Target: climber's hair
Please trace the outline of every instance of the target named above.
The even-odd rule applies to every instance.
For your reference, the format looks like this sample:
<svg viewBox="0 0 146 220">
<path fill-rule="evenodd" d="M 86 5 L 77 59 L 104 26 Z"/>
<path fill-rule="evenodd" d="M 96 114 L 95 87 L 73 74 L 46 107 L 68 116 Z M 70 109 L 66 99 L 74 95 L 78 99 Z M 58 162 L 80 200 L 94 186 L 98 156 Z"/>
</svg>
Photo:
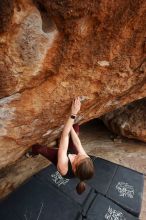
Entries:
<svg viewBox="0 0 146 220">
<path fill-rule="evenodd" d="M 92 161 L 91 158 L 88 157 L 88 158 L 83 159 L 80 163 L 76 168 L 76 170 L 75 174 L 80 180 L 79 184 L 77 184 L 76 189 L 76 190 L 78 194 L 82 194 L 85 190 L 86 186 L 86 182 L 85 184 L 84 180 L 88 180 L 88 179 L 92 178 L 92 177 L 94 173 L 94 166 Z"/>
</svg>

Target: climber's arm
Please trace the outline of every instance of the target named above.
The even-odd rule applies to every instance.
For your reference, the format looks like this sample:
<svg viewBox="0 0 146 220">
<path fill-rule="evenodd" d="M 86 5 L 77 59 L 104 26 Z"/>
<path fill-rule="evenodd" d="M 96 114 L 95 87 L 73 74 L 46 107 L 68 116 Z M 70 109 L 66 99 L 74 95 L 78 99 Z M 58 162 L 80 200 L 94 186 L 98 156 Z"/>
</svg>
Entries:
<svg viewBox="0 0 146 220">
<path fill-rule="evenodd" d="M 86 153 L 83 147 L 82 146 L 81 142 L 78 136 L 73 127 L 71 129 L 71 134 L 72 140 L 79 154 L 86 154 Z"/>
<path fill-rule="evenodd" d="M 58 160 L 57 167 L 61 174 L 64 175 L 65 175 L 68 169 L 68 160 L 67 153 L 69 141 L 69 136 L 72 126 L 74 122 L 74 118 L 73 120 L 70 116 L 64 126 L 60 141 L 58 153 Z M 72 104 L 71 111 L 71 115 L 76 115 L 80 109 L 81 104 L 80 101 L 79 97 L 75 99 Z"/>
<path fill-rule="evenodd" d="M 70 118 L 69 117 L 64 127 L 61 137 L 59 146 L 58 155 L 58 162 L 57 167 L 59 171 L 62 175 L 65 175 L 67 173 L 68 167 L 68 160 L 67 153 L 69 141 L 69 133 L 71 128 L 73 124 L 73 122 L 74 120 Z"/>
</svg>

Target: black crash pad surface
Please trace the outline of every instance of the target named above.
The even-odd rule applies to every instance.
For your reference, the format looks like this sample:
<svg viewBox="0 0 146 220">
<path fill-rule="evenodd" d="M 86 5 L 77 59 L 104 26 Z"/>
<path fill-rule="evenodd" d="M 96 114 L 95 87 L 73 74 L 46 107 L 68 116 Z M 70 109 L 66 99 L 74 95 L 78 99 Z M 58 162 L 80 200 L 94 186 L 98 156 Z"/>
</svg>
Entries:
<svg viewBox="0 0 146 220">
<path fill-rule="evenodd" d="M 117 220 L 136 220 L 140 212 L 142 197 L 144 179 L 142 174 L 132 170 L 102 159 L 93 157 L 93 160 L 95 168 L 95 174 L 93 178 L 87 182 L 87 190 L 81 195 L 76 194 L 76 186 L 78 182 L 77 178 L 67 179 L 62 177 L 53 164 L 49 166 L 35 175 L 26 183 L 21 186 L 7 198 L 3 201 L 0 202 L 0 220 L 66 220 Z M 124 186 L 120 183 L 126 183 L 129 190 L 133 190 L 134 189 L 133 199 L 125 197 L 119 196 L 120 189 Z M 132 191 L 131 192 L 127 195 L 132 195 Z"/>
<path fill-rule="evenodd" d="M 109 198 L 114 201 L 128 211 L 136 216 L 139 216 L 141 208 L 142 197 L 143 191 L 144 179 L 143 174 L 121 166 L 119 166 L 106 195 Z"/>
<path fill-rule="evenodd" d="M 87 181 L 88 184 L 92 187 L 98 192 L 99 192 L 104 195 L 106 194 L 108 190 L 114 176 L 118 167 L 118 165 L 106 160 L 100 158 L 96 158 L 93 162 L 94 163 L 95 171 L 93 178 Z"/>
<path fill-rule="evenodd" d="M 34 220 L 38 219 L 41 220 L 70 220 L 74 220 L 78 219 L 81 212 L 81 210 L 77 203 L 75 203 L 69 198 L 61 192 L 55 188 L 52 184 L 45 184 L 40 182 L 35 178 L 31 178 L 31 180 L 22 186 L 16 191 L 10 195 L 7 199 L 2 202 L 2 206 L 0 203 L 0 219 L 3 220 L 17 220 L 17 216 L 19 220 L 29 219 Z M 1 214 L 1 209 L 3 209 L 7 210 L 7 213 L 2 213 L 2 217 Z M 9 218 L 9 210 L 13 212 L 11 218 Z"/>
<path fill-rule="evenodd" d="M 138 220 L 137 218 L 131 215 L 114 203 L 110 200 L 99 194 L 98 194 L 91 206 L 87 214 L 87 216 L 86 220 Z"/>
<path fill-rule="evenodd" d="M 12 210 L 7 207 L 6 206 L 4 203 L 1 203 L 0 206 L 0 220 L 14 220 L 12 219 L 16 220 L 20 220 L 20 217 L 16 215 L 15 211 Z"/>
<path fill-rule="evenodd" d="M 76 186 L 79 182 L 80 181 L 76 178 L 69 179 L 63 178 L 57 170 L 55 166 L 52 163 L 50 166 L 46 168 L 42 171 L 36 175 L 35 174 L 35 178 L 36 178 L 43 183 L 53 184 L 57 189 L 61 191 L 66 195 L 72 199 L 76 202 L 82 206 L 80 207 L 84 207 L 85 203 L 87 203 L 86 201 L 92 192 L 93 191 L 91 187 L 88 185 L 86 185 L 86 192 L 85 190 L 83 194 L 82 192 L 82 195 L 77 194 L 76 190 Z M 86 205 L 87 207 L 87 204 Z"/>
</svg>

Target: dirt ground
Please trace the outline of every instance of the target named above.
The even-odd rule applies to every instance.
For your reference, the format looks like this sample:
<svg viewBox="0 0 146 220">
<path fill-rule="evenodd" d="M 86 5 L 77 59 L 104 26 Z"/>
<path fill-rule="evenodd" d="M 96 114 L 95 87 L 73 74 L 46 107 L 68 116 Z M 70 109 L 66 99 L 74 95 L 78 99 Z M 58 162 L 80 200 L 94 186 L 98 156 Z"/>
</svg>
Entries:
<svg viewBox="0 0 146 220">
<path fill-rule="evenodd" d="M 81 142 L 88 153 L 95 156 L 99 156 L 100 157 L 125 166 L 144 173 L 146 175 L 146 143 L 121 137 L 113 135 L 104 125 L 100 120 L 93 120 L 81 126 L 80 133 Z M 145 184 L 143 197 L 142 208 L 140 218 L 140 220 L 146 220 L 146 176 L 145 177 Z"/>
</svg>

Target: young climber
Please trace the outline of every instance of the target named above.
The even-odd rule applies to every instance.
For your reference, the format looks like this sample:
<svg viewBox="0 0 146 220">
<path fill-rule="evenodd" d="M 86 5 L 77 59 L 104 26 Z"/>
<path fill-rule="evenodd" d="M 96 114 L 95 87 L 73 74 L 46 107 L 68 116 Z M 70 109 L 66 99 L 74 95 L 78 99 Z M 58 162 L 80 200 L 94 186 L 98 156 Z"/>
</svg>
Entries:
<svg viewBox="0 0 146 220">
<path fill-rule="evenodd" d="M 80 181 L 78 185 L 76 187 L 77 193 L 80 194 L 85 190 L 85 184 L 84 180 L 90 179 L 93 176 L 94 172 L 94 168 L 92 160 L 90 158 L 85 151 L 78 136 L 79 130 L 79 126 L 78 124 L 74 124 L 74 121 L 80 109 L 81 105 L 80 98 L 78 97 L 72 102 L 71 113 L 71 114 L 65 124 L 62 132 L 58 150 L 54 148 L 42 147 L 43 146 L 37 144 L 32 146 L 32 155 L 36 155 L 40 154 L 42 155 L 51 161 L 57 168 L 61 175 L 65 178 L 69 178 L 78 177 Z"/>
</svg>

